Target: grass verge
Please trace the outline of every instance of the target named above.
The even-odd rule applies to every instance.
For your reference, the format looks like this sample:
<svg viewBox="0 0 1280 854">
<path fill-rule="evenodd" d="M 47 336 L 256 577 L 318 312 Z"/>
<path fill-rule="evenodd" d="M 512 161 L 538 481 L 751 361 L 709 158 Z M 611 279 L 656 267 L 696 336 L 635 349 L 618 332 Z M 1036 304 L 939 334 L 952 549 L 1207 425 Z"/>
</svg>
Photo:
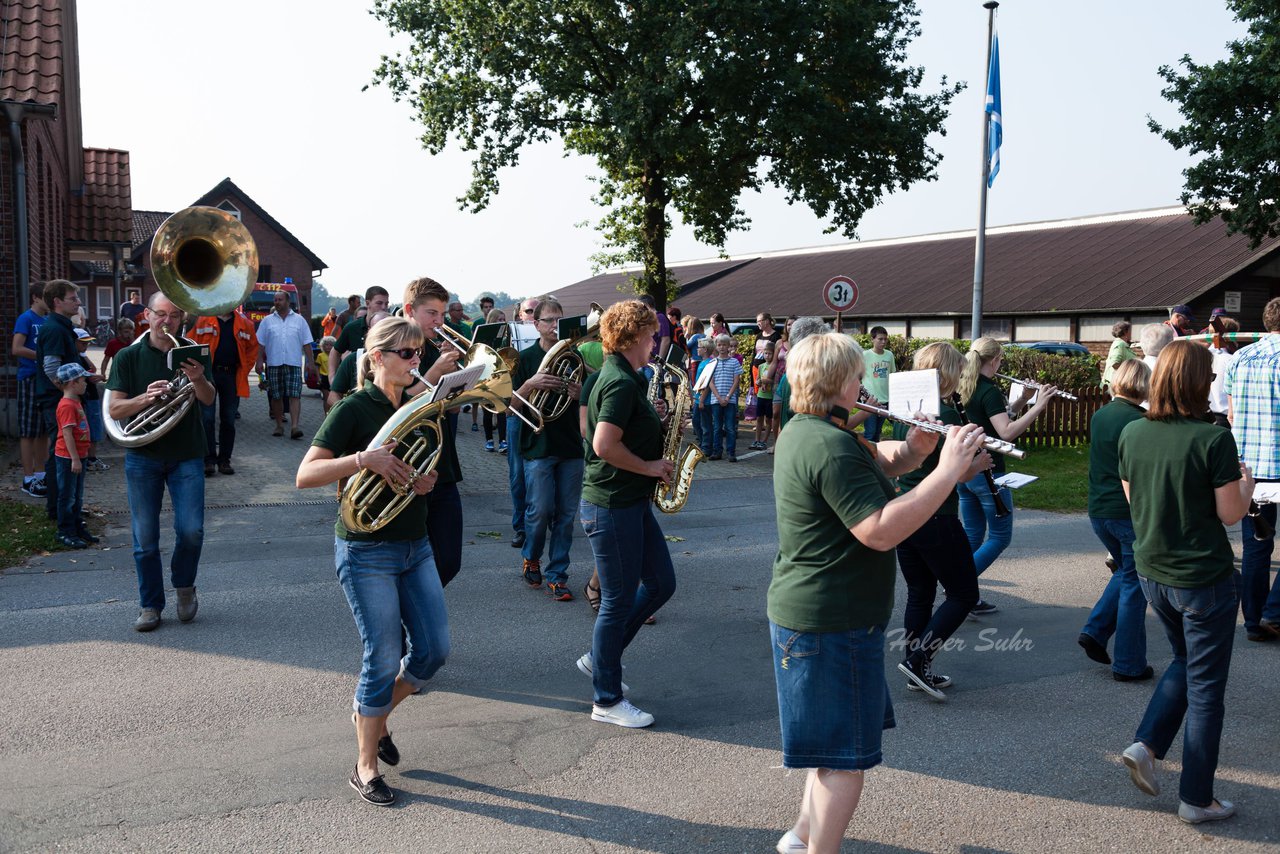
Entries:
<svg viewBox="0 0 1280 854">
<path fill-rule="evenodd" d="M 32 555 L 62 549 L 56 538 L 56 526 L 47 519 L 43 499 L 39 503 L 18 501 L 0 497 L 0 568 L 14 566 L 22 562 Z"/>
<path fill-rule="evenodd" d="M 1039 480 L 1015 491 L 1014 507 L 1048 511 L 1085 513 L 1087 509 L 1089 454 L 1089 445 L 1083 445 L 1029 450 L 1025 460 L 1006 460 L 1006 469 L 1037 476 Z"/>
</svg>

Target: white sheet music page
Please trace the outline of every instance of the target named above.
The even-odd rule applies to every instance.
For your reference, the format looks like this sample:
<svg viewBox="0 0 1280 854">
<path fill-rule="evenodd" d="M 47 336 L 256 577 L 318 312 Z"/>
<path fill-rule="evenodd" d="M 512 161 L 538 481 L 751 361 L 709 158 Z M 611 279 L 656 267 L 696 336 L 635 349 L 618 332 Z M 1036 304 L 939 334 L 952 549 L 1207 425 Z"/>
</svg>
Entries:
<svg viewBox="0 0 1280 854">
<path fill-rule="evenodd" d="M 1037 476 L 1014 472 L 1009 472 L 994 479 L 995 483 L 1000 486 L 1012 489 L 1016 489 L 1038 480 Z"/>
<path fill-rule="evenodd" d="M 442 376 L 439 383 L 436 387 L 430 401 L 434 402 L 455 396 L 473 388 L 479 381 L 485 369 L 485 365 L 474 365 Z"/>
<path fill-rule="evenodd" d="M 1253 497 L 1254 501 L 1258 503 L 1267 503 L 1280 504 L 1280 483 L 1272 482 L 1266 483 L 1256 483 L 1254 488 Z"/>
<path fill-rule="evenodd" d="M 940 402 L 938 373 L 936 369 L 896 372 L 889 375 L 889 402 L 887 407 L 891 413 L 899 417 L 910 418 L 919 412 L 936 417 L 940 415 Z"/>
<path fill-rule="evenodd" d="M 1010 389 L 1009 400 L 1012 401 L 1029 394 L 1025 405 L 1029 407 L 1034 405 L 1038 400 L 1039 389 L 1031 391 L 1022 382 L 1011 382 Z"/>
</svg>

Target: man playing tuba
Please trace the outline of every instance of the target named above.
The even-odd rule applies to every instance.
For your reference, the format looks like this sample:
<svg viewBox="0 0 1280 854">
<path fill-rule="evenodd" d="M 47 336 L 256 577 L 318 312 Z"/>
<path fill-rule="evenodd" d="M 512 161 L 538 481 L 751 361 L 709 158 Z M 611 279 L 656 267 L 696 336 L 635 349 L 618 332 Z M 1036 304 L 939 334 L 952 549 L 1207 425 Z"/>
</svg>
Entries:
<svg viewBox="0 0 1280 854">
<path fill-rule="evenodd" d="M 151 631 L 159 626 L 165 603 L 163 571 L 159 545 L 159 516 L 165 487 L 169 490 L 174 512 L 175 545 L 171 563 L 172 583 L 176 593 L 178 618 L 185 623 L 195 618 L 198 606 L 195 582 L 202 545 L 205 483 L 202 463 L 206 453 L 206 439 L 200 410 L 191 405 L 175 426 L 153 441 L 126 449 L 125 466 L 141 612 L 134 624 L 135 631 Z M 112 393 L 107 414 L 110 419 L 127 420 L 169 395 L 174 371 L 167 366 L 167 357 L 183 325 L 184 312 L 159 292 L 151 297 L 144 318 L 150 325 L 148 333 L 117 354 L 107 387 Z M 205 407 L 213 403 L 216 393 L 200 362 L 188 359 L 179 368 L 192 385 L 196 400 Z"/>
</svg>

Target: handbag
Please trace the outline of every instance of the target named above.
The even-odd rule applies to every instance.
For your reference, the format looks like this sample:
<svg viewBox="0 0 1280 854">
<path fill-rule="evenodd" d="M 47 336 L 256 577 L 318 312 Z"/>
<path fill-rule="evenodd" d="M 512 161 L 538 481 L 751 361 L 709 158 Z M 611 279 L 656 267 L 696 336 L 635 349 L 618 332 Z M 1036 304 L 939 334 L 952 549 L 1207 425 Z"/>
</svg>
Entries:
<svg viewBox="0 0 1280 854">
<path fill-rule="evenodd" d="M 747 394 L 746 403 L 744 414 L 744 418 L 749 421 L 757 418 L 757 398 L 754 390 L 749 390 Z"/>
</svg>

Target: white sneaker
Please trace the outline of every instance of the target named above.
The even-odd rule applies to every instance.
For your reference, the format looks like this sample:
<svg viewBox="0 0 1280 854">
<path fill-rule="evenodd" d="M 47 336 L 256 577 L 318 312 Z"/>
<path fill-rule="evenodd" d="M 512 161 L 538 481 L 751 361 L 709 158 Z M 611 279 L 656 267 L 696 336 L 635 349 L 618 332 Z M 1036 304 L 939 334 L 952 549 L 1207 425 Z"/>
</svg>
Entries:
<svg viewBox="0 0 1280 854">
<path fill-rule="evenodd" d="M 1156 773 L 1156 759 L 1142 742 L 1135 742 L 1124 750 L 1121 757 L 1124 764 L 1129 769 L 1132 781 L 1140 790 L 1149 795 L 1156 796 L 1160 794 L 1160 786 Z"/>
<path fill-rule="evenodd" d="M 807 844 L 800 839 L 793 830 L 788 830 L 779 840 L 775 847 L 778 854 L 805 854 L 807 851 Z"/>
<path fill-rule="evenodd" d="M 576 662 L 577 668 L 585 675 L 589 677 L 593 676 L 593 663 L 590 652 L 581 656 Z M 624 681 L 621 685 L 621 689 L 624 695 L 629 693 L 629 687 Z M 623 669 L 626 669 L 624 664 Z"/>
<path fill-rule="evenodd" d="M 627 700 L 623 699 L 616 705 L 609 707 L 593 706 L 591 717 L 593 721 L 609 723 L 630 728 L 640 728 L 647 727 L 653 724 L 655 720 L 653 715 L 638 709 Z"/>
</svg>

